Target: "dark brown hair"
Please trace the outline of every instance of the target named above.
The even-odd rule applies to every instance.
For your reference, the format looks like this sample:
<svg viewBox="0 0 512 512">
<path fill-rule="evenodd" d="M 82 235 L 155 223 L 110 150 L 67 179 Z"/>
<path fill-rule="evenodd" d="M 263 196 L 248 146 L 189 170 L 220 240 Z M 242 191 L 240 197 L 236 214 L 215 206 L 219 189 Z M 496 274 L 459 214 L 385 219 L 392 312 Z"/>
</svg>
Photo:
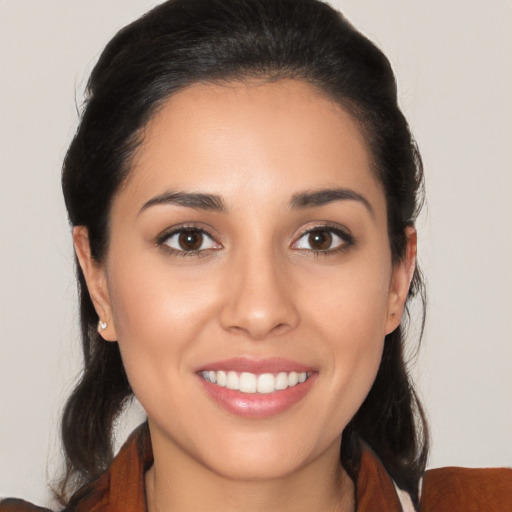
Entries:
<svg viewBox="0 0 512 512">
<path fill-rule="evenodd" d="M 396 83 L 390 64 L 381 51 L 332 8 L 318 0 L 171 0 L 162 4 L 119 32 L 106 47 L 91 75 L 80 125 L 64 161 L 62 181 L 65 200 L 71 224 L 87 226 L 93 258 L 100 262 L 108 250 L 109 214 L 114 195 L 130 171 L 131 159 L 140 141 L 142 128 L 169 96 L 193 83 L 251 79 L 271 80 L 289 78 L 305 81 L 344 106 L 360 124 L 373 158 L 375 173 L 383 186 L 387 202 L 388 228 L 392 256 L 395 262 L 403 257 L 406 245 L 405 228 L 413 224 L 420 208 L 423 177 L 421 159 L 405 119 L 398 106 Z M 64 410 L 62 424 L 62 435 L 68 470 L 61 490 L 74 489 L 92 480 L 107 468 L 113 458 L 112 439 L 113 423 L 132 393 L 121 359 L 117 344 L 104 342 L 97 332 L 98 317 L 89 296 L 81 269 L 77 264 L 84 362 L 83 373 Z M 394 480 L 417 501 L 418 482 L 425 468 L 427 452 L 427 426 L 404 363 L 404 334 L 402 325 L 386 337 L 381 365 L 371 391 L 343 434 L 341 462 L 353 478 L 357 474 L 362 441 L 375 451 Z M 409 293 L 424 296 L 421 275 L 417 269 Z"/>
</svg>

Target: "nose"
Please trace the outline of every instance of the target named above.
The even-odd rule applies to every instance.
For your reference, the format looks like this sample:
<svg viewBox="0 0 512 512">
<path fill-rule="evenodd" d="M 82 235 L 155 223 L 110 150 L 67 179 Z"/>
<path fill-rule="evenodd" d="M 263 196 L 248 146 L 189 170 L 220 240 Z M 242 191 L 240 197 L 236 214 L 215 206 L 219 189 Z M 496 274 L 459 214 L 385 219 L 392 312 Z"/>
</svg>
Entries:
<svg viewBox="0 0 512 512">
<path fill-rule="evenodd" d="M 262 340 L 271 335 L 281 335 L 294 329 L 299 324 L 299 315 L 294 303 L 294 289 L 291 280 L 287 278 L 287 273 L 276 257 L 272 254 L 264 255 L 253 255 L 241 254 L 229 269 L 229 277 L 225 284 L 225 299 L 220 314 L 220 322 L 222 327 L 230 332 L 244 334 L 255 340 Z"/>
</svg>

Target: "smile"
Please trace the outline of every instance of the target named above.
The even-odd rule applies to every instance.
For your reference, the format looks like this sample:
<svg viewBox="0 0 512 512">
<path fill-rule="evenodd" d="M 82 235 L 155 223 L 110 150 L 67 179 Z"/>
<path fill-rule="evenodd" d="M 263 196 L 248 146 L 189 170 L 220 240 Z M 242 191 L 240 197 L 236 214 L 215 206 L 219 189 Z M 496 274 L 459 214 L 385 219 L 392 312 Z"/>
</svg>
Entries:
<svg viewBox="0 0 512 512">
<path fill-rule="evenodd" d="M 250 394 L 258 393 L 261 394 L 268 394 L 287 389 L 303 383 L 309 378 L 309 372 L 285 372 L 283 371 L 276 374 L 270 373 L 257 374 L 248 372 L 223 371 L 205 370 L 200 372 L 200 376 L 206 381 L 220 387 L 224 387 L 228 389 Z"/>
<path fill-rule="evenodd" d="M 258 359 L 247 357 L 237 357 L 219 361 L 206 363 L 201 367 L 197 368 L 195 372 L 203 390 L 210 399 L 230 414 L 249 419 L 263 419 L 284 413 L 303 400 L 309 393 L 318 379 L 319 371 L 315 368 L 300 362 L 278 357 Z"/>
</svg>

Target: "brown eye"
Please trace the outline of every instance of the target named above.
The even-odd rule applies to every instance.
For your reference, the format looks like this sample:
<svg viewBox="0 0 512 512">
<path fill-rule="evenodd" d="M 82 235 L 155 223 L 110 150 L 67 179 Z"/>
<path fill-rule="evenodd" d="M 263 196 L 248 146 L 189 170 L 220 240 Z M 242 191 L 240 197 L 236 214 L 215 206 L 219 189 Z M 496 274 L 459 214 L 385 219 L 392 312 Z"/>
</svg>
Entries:
<svg viewBox="0 0 512 512">
<path fill-rule="evenodd" d="M 347 249 L 352 246 L 354 242 L 353 237 L 342 229 L 328 226 L 323 227 L 319 226 L 304 233 L 292 246 L 293 249 L 307 250 L 316 253 L 322 253 L 329 254 L 334 252 L 338 249 Z"/>
<path fill-rule="evenodd" d="M 162 238 L 159 243 L 167 246 L 175 251 L 175 252 L 185 254 L 189 253 L 192 254 L 210 249 L 217 249 L 221 248 L 221 245 L 215 242 L 207 233 L 200 229 L 186 228 L 182 229 L 179 229 Z"/>
<path fill-rule="evenodd" d="M 324 251 L 330 249 L 333 241 L 333 236 L 329 231 L 323 230 L 311 231 L 308 236 L 308 240 L 310 247 L 314 250 L 320 251 Z"/>
<path fill-rule="evenodd" d="M 201 248 L 203 241 L 203 233 L 196 231 L 183 231 L 179 234 L 178 241 L 179 245 L 182 250 L 187 251 L 193 251 L 198 250 Z"/>
</svg>

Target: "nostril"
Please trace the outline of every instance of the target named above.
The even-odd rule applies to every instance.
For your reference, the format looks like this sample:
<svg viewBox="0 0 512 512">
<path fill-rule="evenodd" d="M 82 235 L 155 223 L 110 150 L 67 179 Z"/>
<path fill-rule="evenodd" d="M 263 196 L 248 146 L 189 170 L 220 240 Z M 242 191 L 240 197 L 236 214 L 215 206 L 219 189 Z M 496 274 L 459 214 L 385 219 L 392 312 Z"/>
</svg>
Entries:
<svg viewBox="0 0 512 512">
<path fill-rule="evenodd" d="M 273 328 L 272 332 L 275 334 L 281 334 L 288 330 L 289 330 L 290 326 L 284 323 L 280 323 Z"/>
<path fill-rule="evenodd" d="M 271 327 L 263 324 L 257 325 L 249 325 L 245 327 L 236 325 L 232 325 L 226 328 L 227 331 L 238 336 L 245 336 L 257 340 L 262 340 L 270 336 L 279 336 L 284 334 L 293 328 L 290 324 L 282 322 Z"/>
<path fill-rule="evenodd" d="M 230 286 L 226 284 L 223 304 L 219 310 L 219 319 L 222 328 L 234 334 L 243 334 L 254 339 L 263 339 L 269 335 L 281 335 L 298 325 L 299 316 L 295 303 L 296 294 L 292 293 L 289 286 L 284 286 L 283 281 L 289 282 L 282 273 L 280 277 L 269 270 L 262 269 L 260 264 L 255 266 L 260 272 L 255 272 L 254 267 L 249 264 L 252 262 L 246 262 L 234 276 Z"/>
</svg>

